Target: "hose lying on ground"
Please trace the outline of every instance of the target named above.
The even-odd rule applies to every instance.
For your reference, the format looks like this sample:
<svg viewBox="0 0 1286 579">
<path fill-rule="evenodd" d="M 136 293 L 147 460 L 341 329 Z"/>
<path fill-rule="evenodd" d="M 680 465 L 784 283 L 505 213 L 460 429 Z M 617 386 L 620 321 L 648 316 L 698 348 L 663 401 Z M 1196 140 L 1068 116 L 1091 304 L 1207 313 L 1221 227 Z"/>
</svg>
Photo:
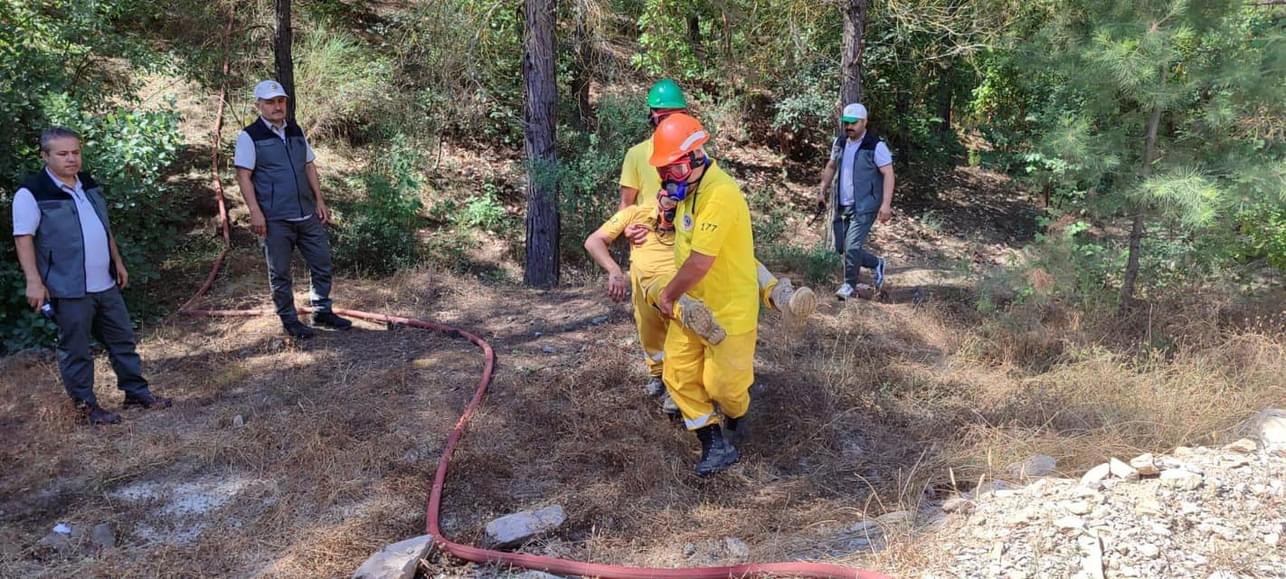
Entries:
<svg viewBox="0 0 1286 579">
<path fill-rule="evenodd" d="M 347 309 L 335 309 L 337 314 L 370 321 L 429 330 L 466 339 L 479 347 L 484 357 L 484 366 L 475 392 L 451 431 L 438 463 L 427 504 L 426 529 L 436 546 L 458 558 L 477 563 L 498 564 L 562 574 L 594 577 L 632 579 L 666 578 L 673 579 L 711 579 L 763 575 L 777 575 L 822 578 L 880 579 L 883 575 L 831 564 L 806 562 L 754 563 L 733 566 L 671 569 L 631 567 L 581 562 L 550 557 L 491 550 L 453 542 L 446 538 L 439 525 L 439 514 L 444 486 L 452 455 L 469 421 L 480 404 L 491 382 L 495 361 L 494 351 L 486 341 L 472 333 L 429 321 Z M 251 317 L 269 314 L 269 310 L 225 310 L 196 308 L 194 304 L 210 290 L 231 247 L 230 228 L 223 189 L 218 174 L 219 165 L 220 135 L 223 122 L 225 87 L 221 90 L 219 110 L 216 118 L 212 165 L 213 182 L 219 213 L 219 228 L 224 244 L 202 286 L 179 310 L 184 315 L 214 317 Z"/>
</svg>

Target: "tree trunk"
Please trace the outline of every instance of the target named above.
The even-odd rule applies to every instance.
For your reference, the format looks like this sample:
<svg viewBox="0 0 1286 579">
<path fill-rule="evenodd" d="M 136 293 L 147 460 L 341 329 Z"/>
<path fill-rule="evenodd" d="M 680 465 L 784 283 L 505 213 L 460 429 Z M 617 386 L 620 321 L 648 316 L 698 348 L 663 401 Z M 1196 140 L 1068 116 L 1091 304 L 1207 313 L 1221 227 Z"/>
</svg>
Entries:
<svg viewBox="0 0 1286 579">
<path fill-rule="evenodd" d="M 274 0 L 275 8 L 275 26 L 273 46 L 277 81 L 281 84 L 288 96 L 288 119 L 295 123 L 297 98 L 293 78 L 292 39 L 291 14 L 291 0 Z"/>
<path fill-rule="evenodd" d="M 952 133 L 951 117 L 953 100 L 952 69 L 949 65 L 939 69 L 937 115 L 941 120 L 938 129 L 939 136 L 945 141 Z"/>
<path fill-rule="evenodd" d="M 862 56 L 864 48 L 863 35 L 870 0 L 847 0 L 844 7 L 843 48 L 841 66 L 842 79 L 839 108 L 841 109 L 848 104 L 862 102 Z M 842 124 L 838 119 L 840 115 L 836 114 L 836 136 L 844 135 Z"/>
<path fill-rule="evenodd" d="M 687 17 L 687 34 L 690 47 L 694 55 L 699 59 L 705 59 L 705 50 L 702 43 L 699 15 L 694 12 Z"/>
<path fill-rule="evenodd" d="M 525 52 L 522 65 L 526 96 L 524 112 L 525 127 L 525 149 L 528 165 L 528 197 L 526 223 L 526 255 L 524 280 L 527 285 L 547 288 L 557 284 L 559 277 L 559 220 L 557 198 L 557 161 L 555 145 L 556 115 L 556 60 L 555 17 L 557 0 L 525 0 Z"/>
<path fill-rule="evenodd" d="M 1136 202 L 1129 240 L 1126 270 L 1124 275 L 1120 297 L 1119 310 L 1122 314 L 1133 306 L 1139 267 L 1139 255 L 1141 248 L 1141 242 L 1144 235 L 1144 215 L 1145 207 L 1140 203 Z M 1144 159 L 1140 174 L 1145 181 L 1152 173 L 1152 165 L 1155 160 L 1157 134 L 1162 112 L 1159 106 L 1155 106 L 1148 121 Z"/>
</svg>

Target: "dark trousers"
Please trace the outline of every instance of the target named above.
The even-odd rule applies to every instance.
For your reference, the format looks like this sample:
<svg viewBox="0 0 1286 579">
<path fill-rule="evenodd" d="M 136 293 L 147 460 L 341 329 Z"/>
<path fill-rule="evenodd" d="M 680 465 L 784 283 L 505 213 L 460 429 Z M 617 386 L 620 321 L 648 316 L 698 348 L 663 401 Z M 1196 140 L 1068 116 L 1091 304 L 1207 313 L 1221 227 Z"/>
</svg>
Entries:
<svg viewBox="0 0 1286 579">
<path fill-rule="evenodd" d="M 877 212 L 855 213 L 853 206 L 842 206 L 836 211 L 833 222 L 834 238 L 837 252 L 844 257 L 844 282 L 854 286 L 858 283 L 858 276 L 861 266 L 873 269 L 878 265 L 878 258 L 864 249 L 865 242 L 877 217 Z"/>
<path fill-rule="evenodd" d="M 107 291 L 89 294 L 82 298 L 56 298 L 52 300 L 59 334 L 57 353 L 59 368 L 65 389 L 73 400 L 79 403 L 97 404 L 94 389 L 94 366 L 90 348 L 92 337 L 106 346 L 112 367 L 117 377 L 118 387 L 128 395 L 140 395 L 149 392 L 148 382 L 142 377 L 141 360 L 135 349 L 135 339 L 128 310 L 119 289 L 115 287 Z"/>
<path fill-rule="evenodd" d="M 332 262 L 328 236 L 324 226 L 314 214 L 303 221 L 268 221 L 264 245 L 271 291 L 277 314 L 284 321 L 298 320 L 294 303 L 291 265 L 294 248 L 298 248 L 310 270 L 310 301 L 315 311 L 326 312 L 331 310 L 330 294 L 332 279 Z"/>
</svg>

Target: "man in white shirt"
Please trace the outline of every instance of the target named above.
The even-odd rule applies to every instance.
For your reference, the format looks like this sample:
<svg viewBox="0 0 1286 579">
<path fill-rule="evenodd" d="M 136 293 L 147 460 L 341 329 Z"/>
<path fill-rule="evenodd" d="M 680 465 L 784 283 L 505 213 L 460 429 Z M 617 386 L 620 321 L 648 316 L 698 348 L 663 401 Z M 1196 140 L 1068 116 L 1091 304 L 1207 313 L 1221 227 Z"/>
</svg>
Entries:
<svg viewBox="0 0 1286 579">
<path fill-rule="evenodd" d="M 866 239 L 876 219 L 885 224 L 892 216 L 892 200 L 895 182 L 891 153 L 883 140 L 867 129 L 867 110 L 862 104 L 854 103 L 844 107 L 841 118 L 846 135 L 836 139 L 828 162 L 822 174 L 818 207 L 823 210 L 832 199 L 830 186 L 834 185 L 833 225 L 836 251 L 844 257 L 844 283 L 835 293 L 839 299 L 848 299 L 854 295 L 858 286 L 858 275 L 861 267 L 871 268 L 876 292 L 881 289 L 885 280 L 885 259 L 874 255 L 864 249 Z"/>
<path fill-rule="evenodd" d="M 301 129 L 287 118 L 287 96 L 279 83 L 268 79 L 255 86 L 256 107 L 261 115 L 238 135 L 234 157 L 238 183 L 249 211 L 252 231 L 263 238 L 272 296 L 278 314 L 287 333 L 298 340 L 312 338 L 315 332 L 299 320 L 294 303 L 291 263 L 294 250 L 298 248 L 310 270 L 310 296 L 314 324 L 340 330 L 349 330 L 353 323 L 333 313 L 330 296 L 332 273 L 331 251 L 325 226 L 330 220 L 329 210 L 322 195 L 314 154 Z"/>
<path fill-rule="evenodd" d="M 128 283 L 128 274 L 111 231 L 103 189 L 86 173 L 81 173 L 80 137 L 69 129 L 54 127 L 43 131 L 40 141 L 41 158 L 46 162 L 43 170 L 26 178 L 13 197 L 13 228 L 18 258 L 26 278 L 26 298 L 30 306 L 54 320 L 58 327 L 58 363 L 64 386 L 81 416 L 91 424 L 116 424 L 121 416 L 100 407 L 94 393 L 94 368 L 90 345 L 91 336 L 106 345 L 119 388 L 125 392 L 124 407 L 168 408 L 173 401 L 152 394 L 142 372 L 129 313 L 120 292 Z"/>
</svg>

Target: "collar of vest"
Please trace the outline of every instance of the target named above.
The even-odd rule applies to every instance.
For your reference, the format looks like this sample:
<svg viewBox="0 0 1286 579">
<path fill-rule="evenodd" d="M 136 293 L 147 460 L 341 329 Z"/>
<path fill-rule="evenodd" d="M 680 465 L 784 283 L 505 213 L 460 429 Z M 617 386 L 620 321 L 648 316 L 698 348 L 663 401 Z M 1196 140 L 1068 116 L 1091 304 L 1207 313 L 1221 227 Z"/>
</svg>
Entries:
<svg viewBox="0 0 1286 579">
<path fill-rule="evenodd" d="M 874 150 L 876 146 L 882 139 L 870 129 L 868 128 L 859 143 L 858 150 Z M 840 135 L 842 136 L 837 137 L 837 145 L 841 146 L 847 142 L 848 140 L 846 136 Z"/>
<path fill-rule="evenodd" d="M 27 177 L 22 183 L 22 187 L 27 188 L 37 200 L 46 200 L 66 198 L 70 196 L 62 189 L 61 184 L 55 181 L 43 167 L 40 171 Z M 87 192 L 100 186 L 87 172 L 79 172 L 78 176 L 83 190 Z"/>
<path fill-rule="evenodd" d="M 254 141 L 258 141 L 270 138 L 281 138 L 268 126 L 268 122 L 260 117 L 243 129 Z M 298 137 L 303 138 L 304 134 L 298 125 L 288 120 L 284 126 L 285 133 L 287 137 Z"/>
</svg>

